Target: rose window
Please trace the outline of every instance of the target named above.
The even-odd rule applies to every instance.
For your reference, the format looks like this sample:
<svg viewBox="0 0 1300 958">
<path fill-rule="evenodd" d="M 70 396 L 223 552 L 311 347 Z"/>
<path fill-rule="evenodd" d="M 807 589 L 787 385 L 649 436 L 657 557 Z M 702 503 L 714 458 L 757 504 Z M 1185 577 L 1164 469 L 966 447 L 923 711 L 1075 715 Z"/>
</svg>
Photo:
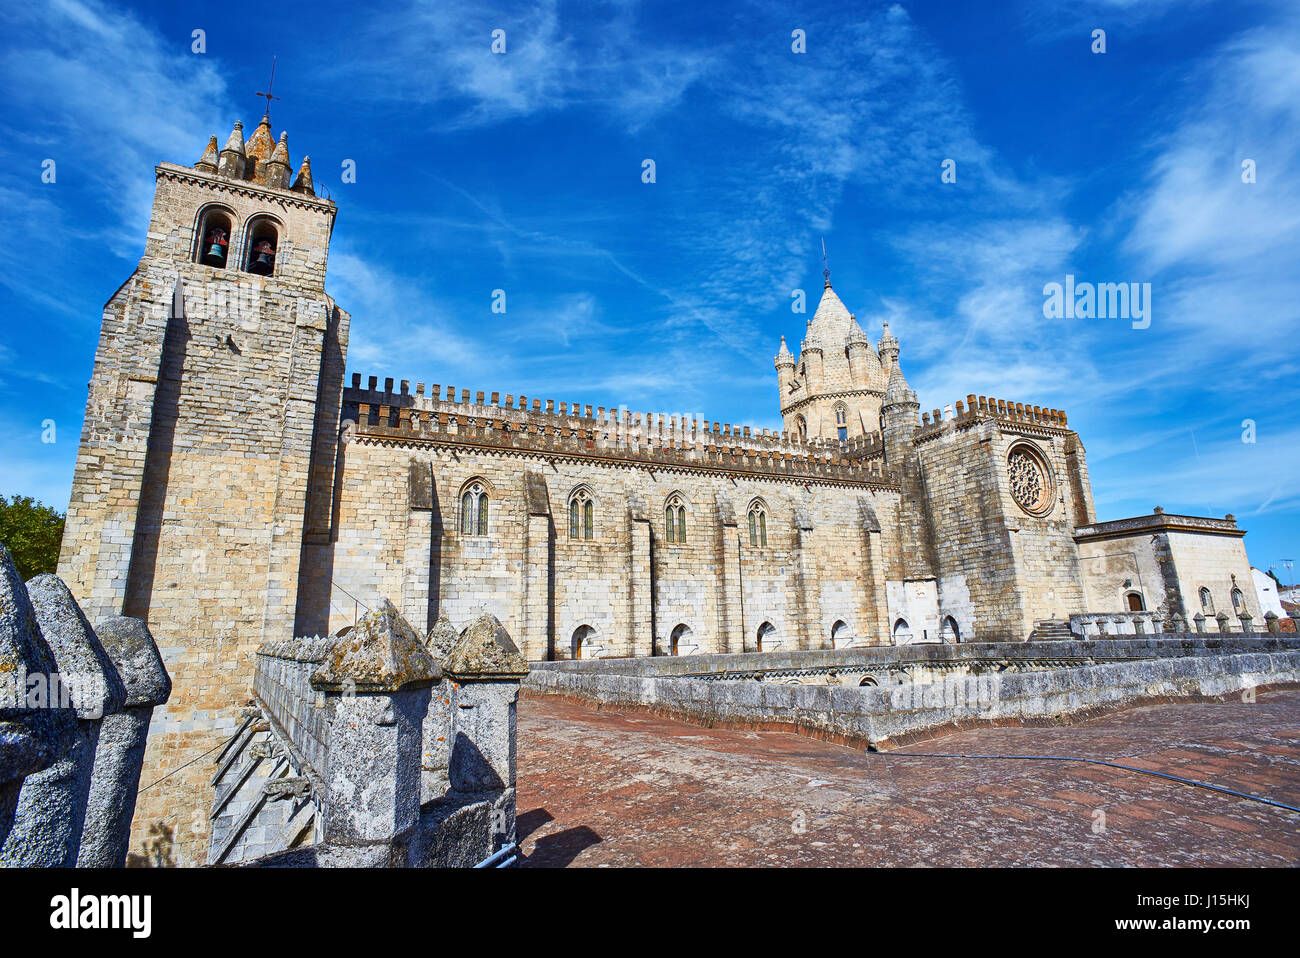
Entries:
<svg viewBox="0 0 1300 958">
<path fill-rule="evenodd" d="M 1050 510 L 1052 498 L 1051 480 L 1040 458 L 1021 446 L 1012 450 L 1008 458 L 1008 472 L 1012 496 L 1015 502 L 1028 513 L 1038 515 L 1043 514 Z"/>
</svg>

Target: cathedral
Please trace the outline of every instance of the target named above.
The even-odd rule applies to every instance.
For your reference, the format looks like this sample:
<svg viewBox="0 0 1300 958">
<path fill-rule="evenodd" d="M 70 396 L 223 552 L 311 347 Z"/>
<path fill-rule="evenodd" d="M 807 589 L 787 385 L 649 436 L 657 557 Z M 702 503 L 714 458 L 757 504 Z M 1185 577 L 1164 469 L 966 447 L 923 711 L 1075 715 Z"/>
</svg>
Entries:
<svg viewBox="0 0 1300 958">
<path fill-rule="evenodd" d="M 1084 447 L 1062 410 L 974 395 L 925 412 L 904 373 L 900 344 L 885 324 L 875 342 L 826 280 L 795 356 L 783 338 L 774 360 L 781 432 L 564 400 L 344 373 L 351 317 L 326 291 L 326 269 L 337 204 L 316 195 L 307 157 L 294 170 L 286 138 L 265 117 L 247 140 L 238 122 L 222 147 L 215 136 L 192 166 L 161 162 L 143 257 L 104 308 L 58 570 L 93 621 L 112 614 L 145 618 L 175 683 L 171 701 L 155 713 L 144 780 L 169 774 L 162 787 L 141 793 L 137 822 L 170 821 L 183 860 L 199 860 L 207 823 L 176 815 L 210 800 L 210 768 L 193 760 L 234 733 L 262 642 L 340 631 L 388 597 L 419 630 L 445 617 L 458 628 L 483 608 L 497 616 L 529 660 L 751 652 L 933 642 L 1021 641 L 1093 624 L 1094 634 L 1143 631 L 1179 616 L 1189 631 L 1236 631 L 1260 619 L 1243 537 L 1234 520 L 1164 514 L 1099 522 L 1095 514 Z"/>
</svg>

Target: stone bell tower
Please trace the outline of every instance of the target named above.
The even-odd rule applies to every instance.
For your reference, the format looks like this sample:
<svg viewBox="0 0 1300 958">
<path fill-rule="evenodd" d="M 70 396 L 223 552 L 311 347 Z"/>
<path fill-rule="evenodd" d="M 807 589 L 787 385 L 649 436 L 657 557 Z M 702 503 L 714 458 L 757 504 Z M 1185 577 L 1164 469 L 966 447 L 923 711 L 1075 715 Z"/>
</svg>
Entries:
<svg viewBox="0 0 1300 958">
<path fill-rule="evenodd" d="M 212 768 L 197 759 L 235 731 L 251 679 L 253 652 L 264 639 L 293 635 L 302 577 L 320 580 L 315 557 L 328 547 L 339 410 L 349 319 L 323 288 L 336 205 L 315 195 L 307 157 L 292 178 L 286 134 L 274 140 L 266 115 L 246 144 L 238 122 L 221 150 L 214 135 L 193 167 L 166 163 L 156 166 L 156 191 L 144 253 L 136 269 L 105 305 L 58 569 L 92 620 L 119 614 L 144 618 L 158 642 L 175 686 L 168 707 L 155 713 L 142 781 L 131 851 L 147 840 L 179 865 L 203 861 Z"/>
</svg>

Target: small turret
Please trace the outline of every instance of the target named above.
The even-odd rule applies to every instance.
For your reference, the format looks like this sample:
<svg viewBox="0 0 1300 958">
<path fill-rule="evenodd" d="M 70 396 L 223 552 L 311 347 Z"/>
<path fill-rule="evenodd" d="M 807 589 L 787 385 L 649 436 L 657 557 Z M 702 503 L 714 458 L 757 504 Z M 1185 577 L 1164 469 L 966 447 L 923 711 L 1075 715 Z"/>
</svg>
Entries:
<svg viewBox="0 0 1300 958">
<path fill-rule="evenodd" d="M 890 331 L 888 322 L 884 321 L 882 335 L 878 344 L 878 352 L 883 365 L 888 368 L 896 365 L 899 353 L 898 341 L 893 336 Z"/>
<path fill-rule="evenodd" d="M 784 336 L 781 336 L 780 343 L 780 347 L 774 361 L 775 367 L 779 370 L 785 367 L 793 368 L 795 364 L 794 358 L 788 349 Z"/>
<path fill-rule="evenodd" d="M 845 341 L 845 349 L 848 359 L 851 381 L 855 387 L 865 387 L 869 382 L 871 364 L 879 365 L 866 334 L 856 320 L 856 316 L 850 314 L 850 329 Z"/>
<path fill-rule="evenodd" d="M 810 330 L 808 338 L 801 343 L 800 362 L 802 366 L 802 372 L 810 394 L 820 391 L 823 378 L 824 357 L 822 343 L 816 332 Z"/>
<path fill-rule="evenodd" d="M 280 138 L 265 168 L 265 177 L 263 181 L 265 185 L 286 190 L 289 186 L 291 169 L 287 145 L 287 132 L 282 132 Z"/>
<path fill-rule="evenodd" d="M 779 349 L 774 361 L 775 368 L 778 374 L 779 394 L 778 400 L 780 404 L 784 403 L 787 395 L 790 391 L 790 384 L 794 381 L 795 360 L 782 335 Z"/>
<path fill-rule="evenodd" d="M 230 178 L 243 179 L 246 162 L 246 157 L 242 123 L 236 120 L 232 132 L 220 153 L 218 168 L 219 175 Z"/>
<path fill-rule="evenodd" d="M 218 148 L 217 137 L 212 135 L 204 152 L 198 162 L 194 165 L 194 169 L 215 174 L 218 169 L 219 152 Z"/>
</svg>

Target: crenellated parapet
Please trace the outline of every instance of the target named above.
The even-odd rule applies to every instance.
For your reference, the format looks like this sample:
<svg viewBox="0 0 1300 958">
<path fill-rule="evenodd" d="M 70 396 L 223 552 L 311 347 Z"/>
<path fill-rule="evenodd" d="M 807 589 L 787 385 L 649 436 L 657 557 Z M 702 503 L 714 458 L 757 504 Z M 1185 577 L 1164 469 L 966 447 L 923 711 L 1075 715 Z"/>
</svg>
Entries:
<svg viewBox="0 0 1300 958">
<path fill-rule="evenodd" d="M 871 460 L 885 456 L 885 442 L 881 433 L 877 431 L 853 437 L 839 443 L 842 453 L 846 458 L 858 460 Z"/>
<path fill-rule="evenodd" d="M 540 399 L 508 394 L 476 392 L 472 401 L 469 390 L 462 390 L 458 400 L 455 387 L 434 384 L 428 396 L 420 382 L 412 394 L 409 381 L 401 381 L 397 392 L 388 378 L 381 391 L 374 376 L 363 390 L 360 375 L 354 374 L 351 387 L 344 390 L 343 419 L 354 423 L 350 434 L 357 441 L 469 446 L 558 457 L 602 460 L 669 469 L 697 469 L 819 481 L 890 485 L 891 481 L 878 457 L 880 437 L 859 437 L 852 445 L 831 440 L 805 440 L 789 433 L 740 427 L 695 417 L 648 413 Z"/>
<path fill-rule="evenodd" d="M 921 414 L 921 424 L 914 441 L 921 442 L 941 434 L 945 429 L 966 428 L 983 421 L 995 421 L 1015 427 L 1030 426 L 1061 434 L 1071 432 L 1064 411 L 987 397 L 968 394 L 965 402 L 957 401 L 954 405 Z"/>
</svg>

